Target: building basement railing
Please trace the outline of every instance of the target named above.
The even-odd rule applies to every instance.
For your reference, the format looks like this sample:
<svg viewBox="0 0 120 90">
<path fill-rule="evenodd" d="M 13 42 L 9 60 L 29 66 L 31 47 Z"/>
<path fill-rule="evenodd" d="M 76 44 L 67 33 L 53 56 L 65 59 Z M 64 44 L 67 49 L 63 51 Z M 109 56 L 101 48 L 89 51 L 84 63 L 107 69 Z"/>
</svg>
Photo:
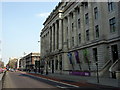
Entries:
<svg viewBox="0 0 120 90">
<path fill-rule="evenodd" d="M 119 59 L 115 61 L 109 69 L 110 72 L 118 71 L 119 70 L 118 65 L 120 61 L 120 59 Z"/>
</svg>

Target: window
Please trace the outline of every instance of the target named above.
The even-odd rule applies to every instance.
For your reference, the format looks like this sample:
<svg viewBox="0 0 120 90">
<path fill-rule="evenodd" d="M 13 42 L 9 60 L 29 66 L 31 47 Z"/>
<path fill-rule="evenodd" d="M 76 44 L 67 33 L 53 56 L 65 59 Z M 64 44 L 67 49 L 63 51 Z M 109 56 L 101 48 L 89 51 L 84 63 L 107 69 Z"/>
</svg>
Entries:
<svg viewBox="0 0 120 90">
<path fill-rule="evenodd" d="M 51 62 L 49 60 L 48 65 L 50 69 L 51 67 Z"/>
<path fill-rule="evenodd" d="M 89 30 L 86 30 L 86 40 L 89 41 Z"/>
<path fill-rule="evenodd" d="M 74 23 L 72 23 L 72 30 L 73 32 Z"/>
<path fill-rule="evenodd" d="M 87 25 L 89 21 L 89 19 L 88 14 L 89 13 L 85 14 L 85 21 Z"/>
<path fill-rule="evenodd" d="M 58 60 L 56 60 L 56 70 L 58 70 Z"/>
<path fill-rule="evenodd" d="M 81 34 L 79 34 L 79 45 L 81 42 Z"/>
<path fill-rule="evenodd" d="M 67 33 L 67 37 L 68 35 L 68 28 L 67 26 L 67 32 L 66 30 Z"/>
<path fill-rule="evenodd" d="M 98 19 L 98 8 L 96 6 L 94 9 L 94 13 L 95 19 Z"/>
<path fill-rule="evenodd" d="M 60 55 L 59 58 L 60 62 L 59 60 L 59 69 L 62 70 L 62 55 Z"/>
<path fill-rule="evenodd" d="M 72 46 L 74 46 L 74 37 L 72 37 Z"/>
<path fill-rule="evenodd" d="M 88 2 L 84 2 L 85 8 L 88 8 Z"/>
<path fill-rule="evenodd" d="M 78 19 L 78 28 L 80 28 L 80 19 Z"/>
<path fill-rule="evenodd" d="M 110 31 L 111 33 L 116 31 L 116 24 L 115 17 L 109 20 L 110 27 Z"/>
<path fill-rule="evenodd" d="M 80 13 L 80 9 L 78 7 L 77 12 L 79 15 Z"/>
<path fill-rule="evenodd" d="M 98 61 L 97 52 L 97 48 L 93 48 L 93 57 L 95 61 Z"/>
<path fill-rule="evenodd" d="M 73 13 L 71 13 L 71 16 L 73 20 Z"/>
<path fill-rule="evenodd" d="M 108 8 L 109 12 L 113 11 L 114 9 L 114 2 L 108 2 Z"/>
<path fill-rule="evenodd" d="M 99 26 L 97 25 L 95 26 L 96 38 L 100 37 L 99 36 Z"/>
</svg>

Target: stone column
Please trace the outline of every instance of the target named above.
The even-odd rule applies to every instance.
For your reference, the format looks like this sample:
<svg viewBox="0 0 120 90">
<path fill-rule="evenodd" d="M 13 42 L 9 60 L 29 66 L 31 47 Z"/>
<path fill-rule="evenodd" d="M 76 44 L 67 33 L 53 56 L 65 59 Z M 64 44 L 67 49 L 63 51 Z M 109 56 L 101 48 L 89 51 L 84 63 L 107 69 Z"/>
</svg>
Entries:
<svg viewBox="0 0 120 90">
<path fill-rule="evenodd" d="M 59 49 L 62 49 L 62 19 L 59 19 Z"/>
<path fill-rule="evenodd" d="M 68 16 L 68 48 L 71 48 L 71 23 L 70 20 L 71 22 L 70 17 L 70 13 Z"/>
<path fill-rule="evenodd" d="M 52 39 L 52 28 L 50 26 L 49 33 L 49 50 L 51 51 Z"/>
<path fill-rule="evenodd" d="M 57 50 L 57 22 L 55 22 L 55 50 Z"/>
<path fill-rule="evenodd" d="M 45 37 L 43 35 L 43 42 L 42 40 L 43 46 L 43 55 L 45 55 L 45 46 L 44 48 L 45 42 Z"/>
<path fill-rule="evenodd" d="M 118 28 L 118 34 L 120 37 L 120 2 L 117 3 L 118 7 L 118 26 L 117 24 Z"/>
<path fill-rule="evenodd" d="M 53 51 L 55 51 L 55 23 L 53 26 Z"/>
<path fill-rule="evenodd" d="M 40 51 L 43 55 L 43 47 L 42 49 L 43 45 L 43 36 L 41 34 L 41 46 L 40 44 L 41 50 Z"/>
<path fill-rule="evenodd" d="M 53 46 L 54 48 L 54 42 L 53 44 L 54 38 L 54 26 L 52 24 L 52 53 L 54 50 Z"/>
<path fill-rule="evenodd" d="M 63 46 L 65 52 L 67 49 L 67 22 L 65 17 L 63 20 L 63 44 L 64 48 Z"/>
<path fill-rule="evenodd" d="M 118 28 L 118 36 L 120 36 L 120 2 L 117 3 L 118 7 L 118 26 L 117 24 Z M 118 42 L 118 57 L 120 58 L 120 42 Z M 120 59 L 119 62 L 118 61 L 119 64 L 120 65 Z M 119 67 L 120 69 L 120 67 L 119 65 Z"/>
<path fill-rule="evenodd" d="M 63 70 L 69 70 L 70 69 L 70 65 L 71 65 L 69 62 L 68 58 L 67 53 L 63 53 L 63 62 L 62 60 L 63 64 L 62 62 L 63 66 Z"/>
<path fill-rule="evenodd" d="M 73 17 L 74 23 L 73 21 L 74 25 L 73 30 L 74 28 L 73 32 L 74 30 L 74 39 L 75 37 L 74 41 L 75 39 L 74 45 L 77 46 L 78 44 L 78 35 L 77 24 L 77 20 L 76 9 L 73 11 Z"/>
<path fill-rule="evenodd" d="M 89 14 L 89 27 L 90 37 L 89 35 L 90 39 L 90 40 L 94 40 L 94 30 L 93 17 L 93 12 L 92 3 L 90 2 L 88 2 L 88 6 L 89 10 L 88 8 Z"/>
<path fill-rule="evenodd" d="M 80 22 L 81 26 L 81 42 L 82 44 L 85 43 L 85 31 L 84 18 L 84 9 L 83 11 L 84 7 L 82 5 L 78 6 L 80 7 L 80 18 L 81 24 Z"/>
</svg>

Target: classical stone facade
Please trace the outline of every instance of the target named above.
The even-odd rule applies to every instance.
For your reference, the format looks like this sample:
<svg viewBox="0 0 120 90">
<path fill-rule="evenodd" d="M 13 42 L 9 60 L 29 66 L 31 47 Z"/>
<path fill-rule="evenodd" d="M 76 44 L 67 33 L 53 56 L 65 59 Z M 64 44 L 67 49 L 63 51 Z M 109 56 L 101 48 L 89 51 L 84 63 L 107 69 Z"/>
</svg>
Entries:
<svg viewBox="0 0 120 90">
<path fill-rule="evenodd" d="M 43 28 L 40 36 L 41 38 L 41 59 L 45 61 L 46 63 L 45 67 L 49 72 L 50 73 L 58 73 L 75 74 L 72 72 L 75 72 L 81 75 L 83 75 L 77 72 L 89 72 L 91 76 L 92 75 L 96 75 L 96 68 L 98 64 L 98 69 L 100 76 L 104 76 L 109 75 L 109 69 L 120 57 L 120 2 L 60 2 L 57 7 L 53 10 L 44 23 L 44 28 Z"/>
</svg>

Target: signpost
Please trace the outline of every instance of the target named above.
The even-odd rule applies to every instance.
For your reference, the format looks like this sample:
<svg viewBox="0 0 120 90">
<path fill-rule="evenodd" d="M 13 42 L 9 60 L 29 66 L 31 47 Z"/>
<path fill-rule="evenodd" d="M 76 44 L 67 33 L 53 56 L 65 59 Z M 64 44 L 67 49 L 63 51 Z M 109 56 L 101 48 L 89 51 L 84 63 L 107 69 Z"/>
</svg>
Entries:
<svg viewBox="0 0 120 90">
<path fill-rule="evenodd" d="M 99 78 L 98 67 L 98 62 L 96 62 L 97 72 L 97 83 L 99 83 Z"/>
</svg>

